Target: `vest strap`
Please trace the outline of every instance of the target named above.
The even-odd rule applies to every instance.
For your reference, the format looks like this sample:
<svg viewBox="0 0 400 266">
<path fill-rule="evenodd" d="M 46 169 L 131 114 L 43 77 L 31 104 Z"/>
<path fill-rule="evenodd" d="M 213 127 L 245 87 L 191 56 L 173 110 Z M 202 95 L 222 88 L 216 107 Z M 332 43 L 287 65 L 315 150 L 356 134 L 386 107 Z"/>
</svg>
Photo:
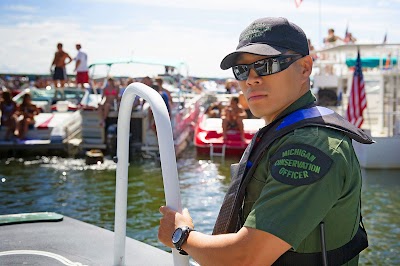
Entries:
<svg viewBox="0 0 400 266">
<path fill-rule="evenodd" d="M 354 237 L 350 241 L 344 245 L 336 249 L 327 252 L 328 266 L 339 266 L 345 264 L 359 254 L 363 250 L 368 247 L 367 233 L 363 227 L 359 226 L 358 230 Z M 274 266 L 311 265 L 322 265 L 322 252 L 308 253 L 299 253 L 292 251 L 288 251 L 282 255 L 273 265 Z"/>
</svg>

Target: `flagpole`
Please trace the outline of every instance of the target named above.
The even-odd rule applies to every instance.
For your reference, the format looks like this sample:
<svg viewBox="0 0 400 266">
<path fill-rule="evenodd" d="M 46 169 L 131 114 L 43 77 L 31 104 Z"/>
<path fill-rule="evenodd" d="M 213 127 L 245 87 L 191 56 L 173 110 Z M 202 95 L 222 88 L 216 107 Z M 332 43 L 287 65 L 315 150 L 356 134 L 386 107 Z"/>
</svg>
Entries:
<svg viewBox="0 0 400 266">
<path fill-rule="evenodd" d="M 319 11 L 319 35 L 318 39 L 319 37 L 319 42 L 323 41 L 322 40 L 321 29 L 321 0 L 319 0 L 319 9 L 318 7 Z"/>
</svg>

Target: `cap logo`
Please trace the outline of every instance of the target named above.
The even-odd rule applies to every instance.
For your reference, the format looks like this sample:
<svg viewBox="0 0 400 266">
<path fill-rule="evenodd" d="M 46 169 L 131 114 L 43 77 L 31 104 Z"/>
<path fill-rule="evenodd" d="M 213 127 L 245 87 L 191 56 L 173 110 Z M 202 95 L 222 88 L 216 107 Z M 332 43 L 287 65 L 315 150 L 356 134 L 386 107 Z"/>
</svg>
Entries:
<svg viewBox="0 0 400 266">
<path fill-rule="evenodd" d="M 239 41 L 240 42 L 251 39 L 256 38 L 261 36 L 267 31 L 271 31 L 272 29 L 270 25 L 265 23 L 254 23 L 248 27 L 242 32 L 240 36 Z"/>
</svg>

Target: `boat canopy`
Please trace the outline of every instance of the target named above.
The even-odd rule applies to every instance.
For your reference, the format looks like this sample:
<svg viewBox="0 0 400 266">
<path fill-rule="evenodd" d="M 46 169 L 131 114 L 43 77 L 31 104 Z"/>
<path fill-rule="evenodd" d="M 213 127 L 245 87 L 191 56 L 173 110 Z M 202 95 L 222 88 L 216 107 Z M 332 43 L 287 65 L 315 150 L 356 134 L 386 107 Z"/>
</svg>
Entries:
<svg viewBox="0 0 400 266">
<path fill-rule="evenodd" d="M 379 67 L 381 62 L 383 62 L 383 65 L 388 64 L 385 62 L 389 59 L 386 56 L 384 57 L 362 57 L 361 60 L 362 67 L 367 67 L 372 68 Z M 358 58 L 350 58 L 346 59 L 346 65 L 349 67 L 354 67 L 356 62 L 356 59 Z M 391 66 L 392 64 L 393 66 L 397 64 L 397 58 L 390 58 L 391 62 Z"/>
<path fill-rule="evenodd" d="M 139 58 L 119 58 L 121 59 L 116 59 L 102 60 L 95 62 L 89 65 L 89 68 L 93 68 L 94 66 L 103 65 L 111 66 L 115 64 L 137 64 L 156 65 L 165 66 L 169 67 L 173 67 L 178 69 L 182 66 L 186 66 L 186 63 L 182 61 L 166 60 L 158 60 Z"/>
</svg>

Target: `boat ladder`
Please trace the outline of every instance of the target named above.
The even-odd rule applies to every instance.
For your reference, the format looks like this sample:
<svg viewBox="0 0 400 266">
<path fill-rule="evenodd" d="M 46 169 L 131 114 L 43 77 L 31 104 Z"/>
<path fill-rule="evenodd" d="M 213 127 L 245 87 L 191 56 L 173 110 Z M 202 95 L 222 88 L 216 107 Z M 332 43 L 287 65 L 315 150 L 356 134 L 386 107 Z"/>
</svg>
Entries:
<svg viewBox="0 0 400 266">
<path fill-rule="evenodd" d="M 181 213 L 182 209 L 180 194 L 180 190 L 172 130 L 171 124 L 167 108 L 160 94 L 142 83 L 135 82 L 131 84 L 125 89 L 121 100 L 118 117 L 117 140 L 117 155 L 116 160 L 117 164 L 116 175 L 115 219 L 114 230 L 115 234 L 114 243 L 114 265 L 122 266 L 125 265 L 125 250 L 126 232 L 127 214 L 128 172 L 129 142 L 130 122 L 133 104 L 134 99 L 137 95 L 145 99 L 150 105 L 153 111 L 154 118 L 158 129 L 163 128 L 163 133 L 157 135 L 158 141 L 165 195 L 167 206 Z M 176 249 L 172 249 L 172 255 L 174 266 L 189 266 L 189 261 L 188 256 L 181 255 Z"/>
<path fill-rule="evenodd" d="M 215 152 L 214 149 L 214 145 L 212 144 L 210 144 L 210 159 L 213 160 L 213 157 L 216 156 L 220 156 L 222 159 L 223 161 L 225 158 L 226 144 L 223 144 L 221 150 L 221 152 Z"/>
</svg>

